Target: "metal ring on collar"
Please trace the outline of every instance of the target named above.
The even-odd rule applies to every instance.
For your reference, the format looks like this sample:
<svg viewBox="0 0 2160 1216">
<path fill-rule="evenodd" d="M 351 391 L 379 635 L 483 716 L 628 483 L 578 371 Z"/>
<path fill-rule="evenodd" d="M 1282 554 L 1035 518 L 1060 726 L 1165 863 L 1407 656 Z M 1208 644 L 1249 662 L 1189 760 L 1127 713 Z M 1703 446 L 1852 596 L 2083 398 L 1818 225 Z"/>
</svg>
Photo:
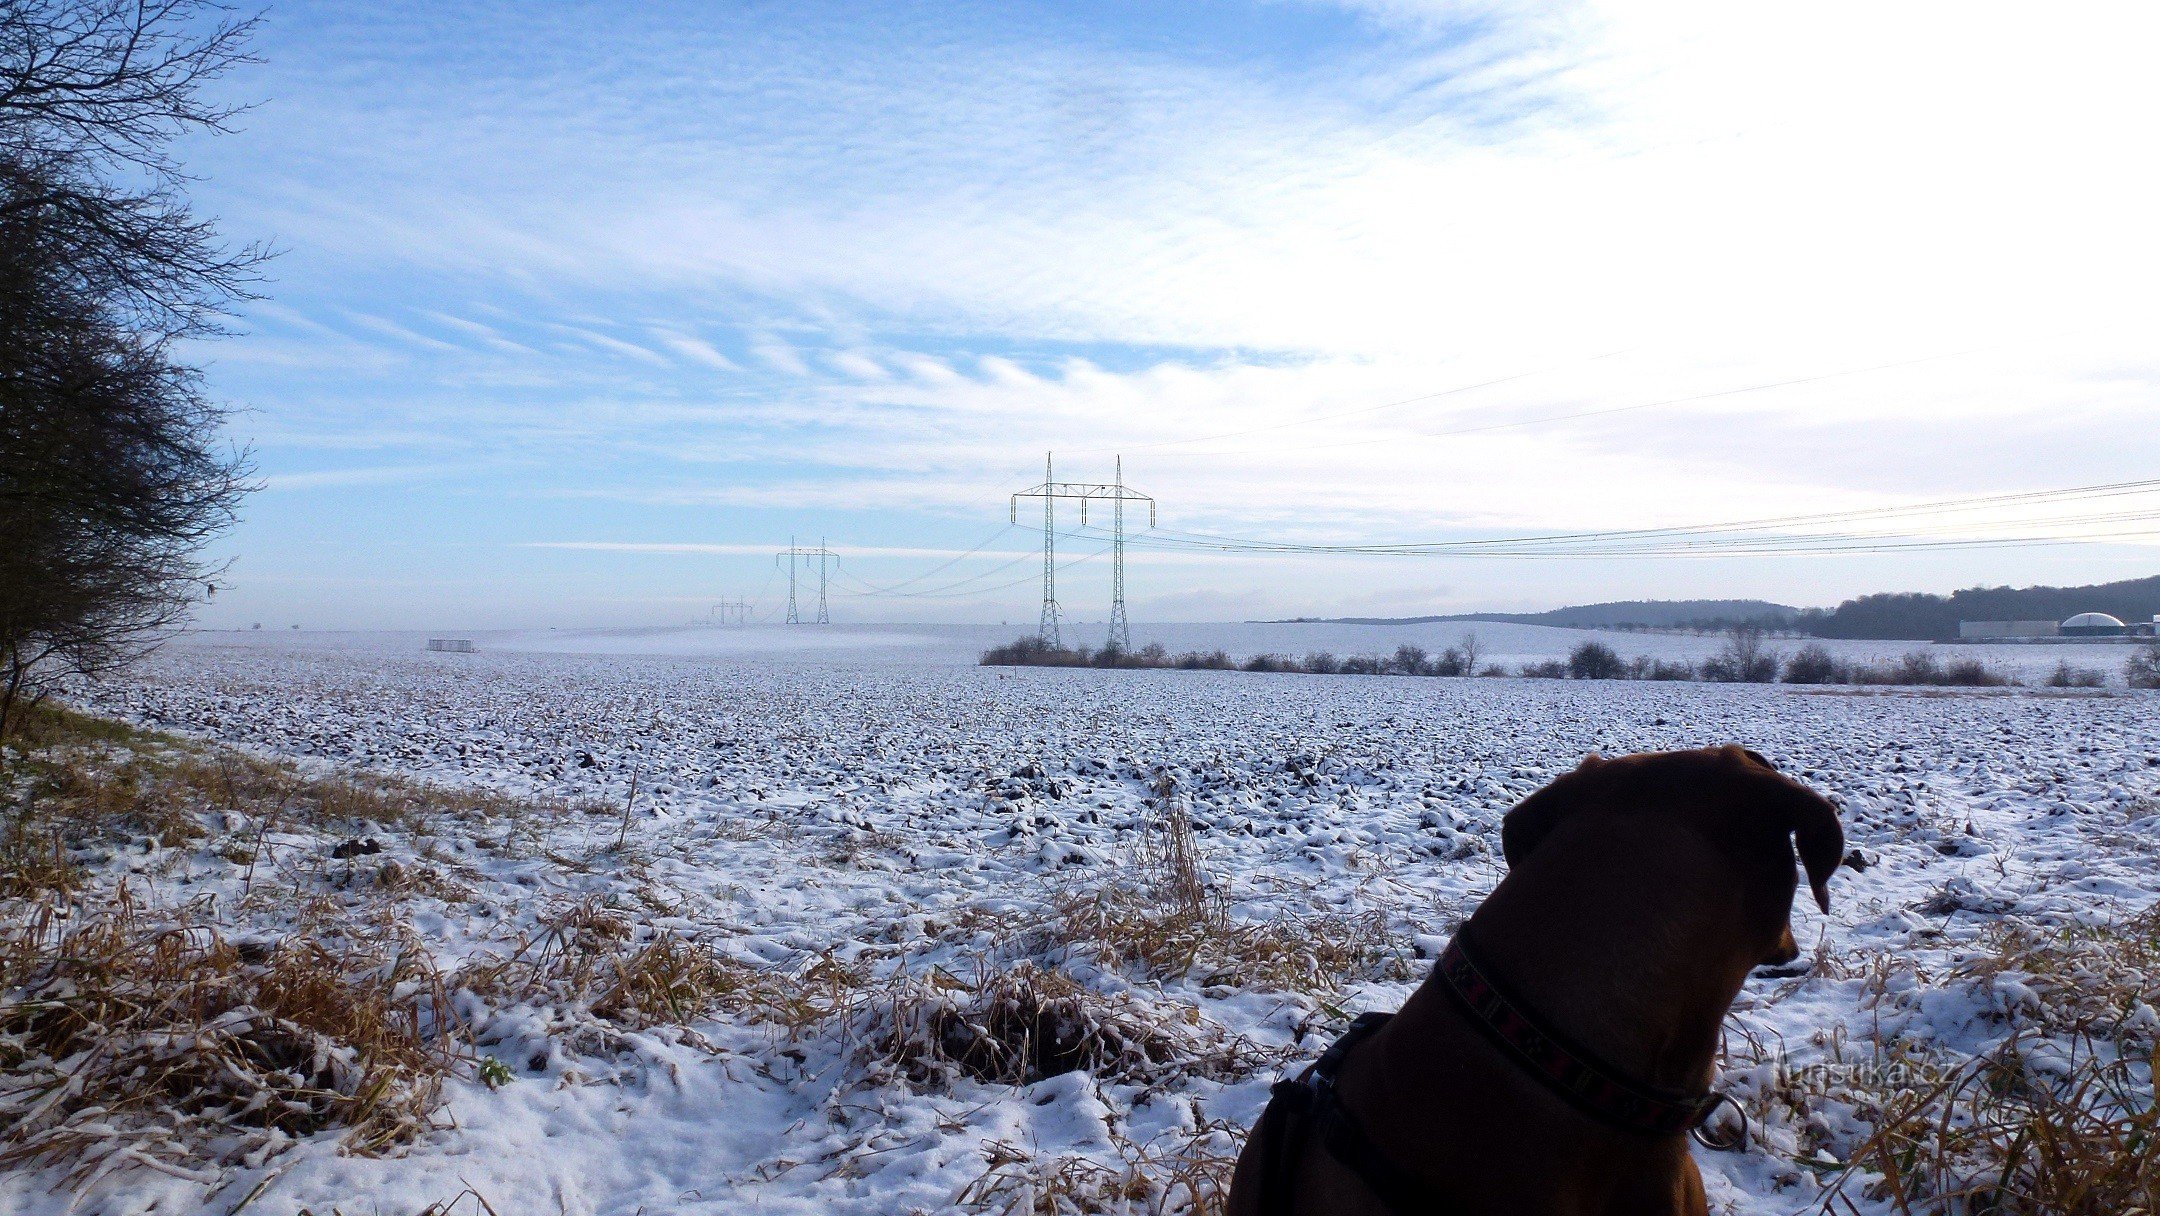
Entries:
<svg viewBox="0 0 2160 1216">
<path fill-rule="evenodd" d="M 1724 1092 L 1713 1092 L 1700 1121 L 1689 1132 L 1697 1142 L 1714 1151 L 1735 1152 L 1745 1148 L 1748 1142 L 1750 1125 L 1746 1112 L 1736 1100 Z M 1719 1106 L 1730 1106 L 1740 1121 L 1737 1132 L 1730 1135 L 1714 1135 L 1705 1131 Z"/>
</svg>

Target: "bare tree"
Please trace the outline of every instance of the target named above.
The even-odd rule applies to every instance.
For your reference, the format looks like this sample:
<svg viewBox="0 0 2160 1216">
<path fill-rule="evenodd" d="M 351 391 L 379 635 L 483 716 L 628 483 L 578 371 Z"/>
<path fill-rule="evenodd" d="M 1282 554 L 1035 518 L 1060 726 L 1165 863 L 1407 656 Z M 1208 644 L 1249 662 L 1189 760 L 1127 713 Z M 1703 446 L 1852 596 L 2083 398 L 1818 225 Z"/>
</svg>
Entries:
<svg viewBox="0 0 2160 1216">
<path fill-rule="evenodd" d="M 1767 652 L 1764 645 L 1765 631 L 1759 624 L 1745 623 L 1729 628 L 1725 645 L 1702 665 L 1703 678 L 1714 681 L 1759 683 L 1775 681 L 1781 661 L 1775 653 Z"/>
<path fill-rule="evenodd" d="M 203 87 L 242 62 L 254 22 L 197 0 L 0 0 L 0 733 L 59 676 L 98 674 L 140 653 L 185 615 L 215 573 L 198 560 L 203 545 L 230 524 L 245 488 L 246 456 L 217 442 L 224 413 L 201 393 L 199 374 L 173 357 L 177 340 L 217 333 L 233 302 L 251 295 L 266 251 L 258 245 L 227 250 L 189 206 L 170 141 L 187 131 L 222 131 L 239 109 L 209 100 Z"/>
<path fill-rule="evenodd" d="M 1476 675 L 1479 670 L 1479 659 L 1481 654 L 1479 638 L 1475 632 L 1465 632 L 1453 648 L 1462 655 L 1463 675 Z"/>
</svg>

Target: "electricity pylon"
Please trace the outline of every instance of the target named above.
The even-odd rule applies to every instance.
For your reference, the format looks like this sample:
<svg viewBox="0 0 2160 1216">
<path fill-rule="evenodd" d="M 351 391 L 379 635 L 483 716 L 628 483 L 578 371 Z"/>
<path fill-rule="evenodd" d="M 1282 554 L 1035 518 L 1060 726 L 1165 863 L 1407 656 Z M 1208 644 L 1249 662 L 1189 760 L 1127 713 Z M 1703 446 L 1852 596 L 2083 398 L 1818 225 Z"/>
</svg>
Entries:
<svg viewBox="0 0 2160 1216">
<path fill-rule="evenodd" d="M 709 610 L 709 619 L 716 616 L 722 626 L 746 626 L 748 619 L 748 604 L 746 600 L 723 600 L 713 605 Z"/>
<path fill-rule="evenodd" d="M 1119 454 L 1115 459 L 1117 493 L 1113 498 L 1113 556 L 1112 611 L 1108 626 L 1107 647 L 1123 652 L 1132 650 L 1125 602 L 1124 579 L 1124 511 L 1126 502 L 1122 477 L 1122 458 Z M 1083 522 L 1085 515 L 1085 499 L 1083 499 Z"/>
<path fill-rule="evenodd" d="M 790 547 L 776 554 L 776 566 L 782 558 L 787 560 L 789 579 L 789 596 L 785 620 L 788 625 L 801 624 L 797 606 L 796 575 L 798 564 L 811 557 L 817 558 L 818 578 L 818 604 L 815 624 L 830 624 L 827 603 L 827 559 L 837 565 L 838 555 L 825 547 L 822 538 L 817 548 L 801 548 L 791 535 Z"/>
<path fill-rule="evenodd" d="M 1045 644 L 1060 648 L 1060 610 L 1055 597 L 1055 544 L 1054 503 L 1058 498 L 1079 500 L 1082 526 L 1086 525 L 1090 500 L 1109 500 L 1113 505 L 1113 549 L 1112 608 L 1108 645 L 1122 650 L 1131 648 L 1124 596 L 1124 506 L 1127 501 L 1148 503 L 1150 528 L 1155 525 L 1156 513 L 1155 499 L 1125 486 L 1122 479 L 1122 459 L 1118 456 L 1116 482 L 1108 484 L 1055 481 L 1050 456 L 1046 453 L 1045 482 L 1012 495 L 1011 518 L 1017 524 L 1018 500 L 1023 497 L 1040 497 L 1044 504 L 1044 568 L 1042 616 L 1039 633 Z"/>
</svg>

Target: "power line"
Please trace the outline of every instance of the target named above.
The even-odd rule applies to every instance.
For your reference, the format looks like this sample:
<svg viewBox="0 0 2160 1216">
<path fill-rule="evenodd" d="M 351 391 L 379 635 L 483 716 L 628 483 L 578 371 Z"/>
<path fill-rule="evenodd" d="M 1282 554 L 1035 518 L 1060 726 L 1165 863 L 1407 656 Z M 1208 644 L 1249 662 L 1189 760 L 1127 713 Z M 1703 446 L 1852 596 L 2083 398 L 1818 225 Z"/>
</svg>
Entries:
<svg viewBox="0 0 2160 1216">
<path fill-rule="evenodd" d="M 1006 582 L 984 587 L 973 587 L 963 591 L 923 591 L 894 593 L 899 598 L 956 599 L 970 598 L 1016 587 L 1036 580 L 1038 575 L 1031 574 Z M 1105 555 L 1111 551 L 1110 545 L 1104 544 L 1101 548 L 1059 564 L 1057 570 L 1061 573 Z M 1021 562 L 1035 560 L 1039 555 L 1029 552 L 1000 568 L 1008 568 Z M 1059 534 L 1062 538 L 1084 540 L 1097 538 L 1069 532 Z M 869 591 L 847 592 L 843 590 L 840 594 L 862 597 L 874 597 L 877 593 Z M 836 571 L 836 578 L 861 584 L 859 580 L 850 580 L 844 571 Z"/>
<path fill-rule="evenodd" d="M 1008 523 L 1000 527 L 973 547 L 927 570 L 893 584 L 877 589 L 887 592 L 896 592 L 900 589 L 930 577 L 980 552 L 1010 531 L 1014 530 L 1015 525 Z M 859 585 L 873 586 L 864 580 L 854 579 Z"/>
<path fill-rule="evenodd" d="M 1515 556 L 1535 552 L 1574 556 L 1619 555 L 1647 556 L 1656 552 L 1743 545 L 1759 549 L 1808 547 L 1916 547 L 1926 533 L 1744 535 L 1771 529 L 1908 518 L 2160 492 L 2159 479 L 1830 512 L 1669 527 L 1524 535 L 1456 540 L 1341 544 L 1233 537 L 1166 529 L 1137 541 L 1148 548 L 1309 554 Z M 2131 511 L 2097 515 L 1985 522 L 1968 526 L 1990 528 L 2067 526 L 2107 522 L 2133 522 L 2160 518 L 2153 512 Z M 1952 537 L 1946 542 L 1966 547 L 2006 544 L 2064 543 L 2142 534 L 2134 532 L 2091 536 Z"/>
</svg>

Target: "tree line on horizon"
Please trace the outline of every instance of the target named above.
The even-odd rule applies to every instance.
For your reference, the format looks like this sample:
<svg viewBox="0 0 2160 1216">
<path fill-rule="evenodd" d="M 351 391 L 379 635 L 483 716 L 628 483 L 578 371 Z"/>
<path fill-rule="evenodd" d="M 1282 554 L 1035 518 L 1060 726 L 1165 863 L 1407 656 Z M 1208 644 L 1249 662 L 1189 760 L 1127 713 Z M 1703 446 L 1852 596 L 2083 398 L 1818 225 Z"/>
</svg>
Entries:
<svg viewBox="0 0 2160 1216">
<path fill-rule="evenodd" d="M 1787 653 L 1772 645 L 1760 626 L 1731 627 L 1719 651 L 1698 661 L 1641 655 L 1626 659 L 1604 641 L 1584 640 L 1564 659 L 1537 660 L 1512 667 L 1481 660 L 1483 648 L 1474 632 L 1436 653 L 1414 644 L 1401 644 L 1392 654 L 1339 656 L 1323 649 L 1300 656 L 1263 652 L 1239 660 L 1223 649 L 1171 653 L 1159 642 L 1136 648 L 1067 648 L 1032 635 L 984 651 L 979 665 L 1103 669 L 1202 670 L 1356 676 L 1460 677 L 1824 685 L 1998 687 L 2020 683 L 2006 672 L 1973 657 L 1940 658 L 1924 648 L 1887 660 L 1844 659 L 1815 641 Z M 2160 642 L 2132 653 L 2121 666 L 2122 683 L 2133 689 L 2160 688 Z M 2109 683 L 2105 670 L 2074 665 L 2064 658 L 2040 683 L 2055 688 L 2099 688 Z"/>
<path fill-rule="evenodd" d="M 1800 608 L 1758 600 L 1645 600 L 1578 605 L 1534 613 L 1485 613 L 1398 617 L 1293 618 L 1291 623 L 1418 624 L 1479 621 L 1627 631 L 1648 630 L 1718 633 L 1749 626 L 1771 633 L 1831 639 L 1941 641 L 1957 639 L 1961 621 L 2044 620 L 2059 622 L 2081 612 L 2102 612 L 2129 623 L 2151 621 L 2160 611 L 2160 575 L 2136 579 L 2081 586 L 1971 587 L 1945 595 L 1922 592 L 1873 593 L 1848 599 L 1831 608 Z"/>
</svg>

